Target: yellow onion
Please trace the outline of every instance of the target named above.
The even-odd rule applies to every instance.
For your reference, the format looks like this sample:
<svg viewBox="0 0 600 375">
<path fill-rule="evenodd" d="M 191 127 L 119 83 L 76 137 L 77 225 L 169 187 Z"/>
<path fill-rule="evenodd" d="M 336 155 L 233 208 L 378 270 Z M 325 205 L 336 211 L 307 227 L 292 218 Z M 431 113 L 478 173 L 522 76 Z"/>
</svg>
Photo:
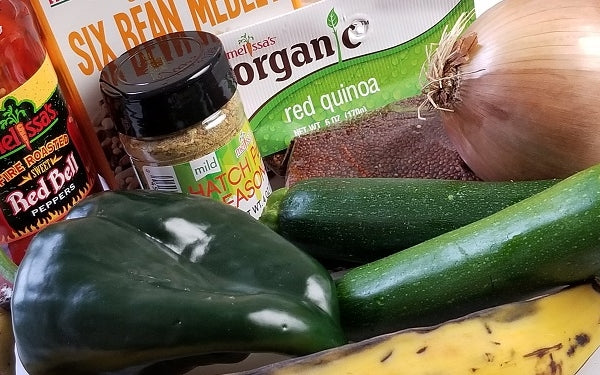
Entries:
<svg viewBox="0 0 600 375">
<path fill-rule="evenodd" d="M 464 20 L 451 31 L 445 34 L 437 49 L 429 59 L 427 91 L 431 105 L 439 109 L 447 133 L 468 166 L 483 180 L 525 180 L 551 178 L 561 178 L 600 162 L 600 0 L 503 0 L 470 24 Z"/>
</svg>

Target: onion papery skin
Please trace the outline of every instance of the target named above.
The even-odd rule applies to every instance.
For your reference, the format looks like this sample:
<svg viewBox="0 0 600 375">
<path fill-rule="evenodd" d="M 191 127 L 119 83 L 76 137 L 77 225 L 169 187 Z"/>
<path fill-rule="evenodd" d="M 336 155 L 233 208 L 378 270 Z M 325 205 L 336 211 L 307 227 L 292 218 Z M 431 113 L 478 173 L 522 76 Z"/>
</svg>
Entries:
<svg viewBox="0 0 600 375">
<path fill-rule="evenodd" d="M 479 178 L 486 180 L 529 180 L 565 177 L 600 162 L 600 0 L 504 0 L 484 13 L 468 26 L 463 35 L 475 32 L 479 42 L 469 51 L 469 61 L 459 67 L 459 76 L 456 80 L 456 98 L 448 106 L 453 112 L 439 111 L 446 131 L 463 159 Z"/>
</svg>

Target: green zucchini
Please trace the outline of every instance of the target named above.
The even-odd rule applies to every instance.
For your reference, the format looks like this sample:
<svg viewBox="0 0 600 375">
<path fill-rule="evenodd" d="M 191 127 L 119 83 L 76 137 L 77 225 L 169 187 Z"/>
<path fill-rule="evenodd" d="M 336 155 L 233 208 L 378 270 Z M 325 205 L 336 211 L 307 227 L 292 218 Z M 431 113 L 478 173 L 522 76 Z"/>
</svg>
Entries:
<svg viewBox="0 0 600 375">
<path fill-rule="evenodd" d="M 563 180 L 543 191 L 482 219 L 371 263 L 359 266 L 347 272 L 335 281 L 341 310 L 342 324 L 349 337 L 354 340 L 411 327 L 433 325 L 482 309 L 535 296 L 555 287 L 572 284 L 597 277 L 600 270 L 600 164 Z"/>
<path fill-rule="evenodd" d="M 487 216 L 555 184 L 557 180 L 513 182 L 491 182 L 427 179 L 393 178 L 314 178 L 301 181 L 289 188 L 278 189 L 269 198 L 260 220 L 305 251 L 321 260 L 333 260 L 357 263 L 364 263 L 381 258 Z"/>
</svg>

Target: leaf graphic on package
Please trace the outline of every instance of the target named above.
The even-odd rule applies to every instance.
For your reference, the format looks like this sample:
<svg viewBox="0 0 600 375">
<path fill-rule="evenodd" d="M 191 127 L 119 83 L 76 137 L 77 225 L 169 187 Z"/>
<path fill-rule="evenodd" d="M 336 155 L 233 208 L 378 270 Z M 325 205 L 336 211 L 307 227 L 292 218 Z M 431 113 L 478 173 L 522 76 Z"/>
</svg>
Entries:
<svg viewBox="0 0 600 375">
<path fill-rule="evenodd" d="M 327 17 L 327 26 L 333 29 L 338 25 L 339 20 L 338 16 L 335 11 L 334 8 L 332 8 Z"/>
<path fill-rule="evenodd" d="M 334 8 L 332 8 L 327 17 L 327 24 L 332 30 L 335 37 L 338 57 L 338 63 L 341 63 L 342 61 L 341 51 L 339 37 L 336 28 L 337 24 L 338 26 L 339 18 Z"/>
</svg>

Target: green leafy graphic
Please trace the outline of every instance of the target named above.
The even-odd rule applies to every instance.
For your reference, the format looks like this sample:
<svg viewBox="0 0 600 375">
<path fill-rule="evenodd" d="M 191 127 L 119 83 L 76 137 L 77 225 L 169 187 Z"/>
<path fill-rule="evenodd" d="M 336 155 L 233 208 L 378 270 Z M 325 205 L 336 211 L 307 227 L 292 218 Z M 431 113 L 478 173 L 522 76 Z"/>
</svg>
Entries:
<svg viewBox="0 0 600 375">
<path fill-rule="evenodd" d="M 31 118 L 34 113 L 33 106 L 30 102 L 24 101 L 17 104 L 15 98 L 11 97 L 6 99 L 0 109 L 0 130 L 4 131 L 13 126 L 17 136 L 28 150 L 32 150 L 32 148 L 28 133 L 22 120 L 29 118 Z"/>
<path fill-rule="evenodd" d="M 339 22 L 339 18 L 334 8 L 332 8 L 327 17 L 327 24 L 332 30 L 335 37 L 338 55 L 338 62 L 341 62 L 342 60 L 341 50 L 340 43 L 338 35 L 337 30 L 336 28 Z"/>
<path fill-rule="evenodd" d="M 254 37 L 245 33 L 238 40 L 238 44 L 243 45 L 247 52 L 251 57 L 253 53 L 252 41 L 254 40 Z"/>
<path fill-rule="evenodd" d="M 339 21 L 338 15 L 336 13 L 334 9 L 335 8 L 332 8 L 327 17 L 327 24 L 330 28 L 335 29 Z"/>
<path fill-rule="evenodd" d="M 19 123 L 21 118 L 27 117 L 27 112 L 23 109 L 19 107 L 16 103 L 14 99 L 11 98 L 6 100 L 3 110 L 0 116 L 0 129 L 3 130 L 12 125 L 15 125 Z"/>
</svg>

